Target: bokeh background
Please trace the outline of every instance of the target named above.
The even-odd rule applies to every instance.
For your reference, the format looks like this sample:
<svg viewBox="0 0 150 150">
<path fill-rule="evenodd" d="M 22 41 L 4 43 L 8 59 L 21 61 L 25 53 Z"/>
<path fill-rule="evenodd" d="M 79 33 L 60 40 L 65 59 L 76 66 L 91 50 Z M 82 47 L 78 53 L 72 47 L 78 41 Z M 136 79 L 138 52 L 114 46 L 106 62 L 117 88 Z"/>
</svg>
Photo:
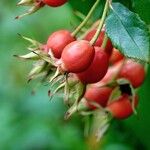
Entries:
<svg viewBox="0 0 150 150">
<path fill-rule="evenodd" d="M 64 121 L 63 118 L 66 108 L 63 104 L 61 97 L 55 96 L 50 103 L 47 93 L 49 87 L 43 85 L 36 89 L 36 93 L 32 96 L 31 92 L 35 85 L 36 81 L 29 84 L 27 82 L 27 74 L 32 66 L 31 63 L 20 61 L 13 57 L 14 54 L 24 54 L 27 52 L 26 47 L 28 43 L 22 40 L 17 34 L 18 33 L 32 38 L 44 43 L 49 35 L 49 34 L 58 29 L 67 28 L 71 30 L 73 29 L 73 25 L 77 25 L 79 23 L 79 19 L 73 14 L 73 9 L 77 9 L 83 13 L 86 14 L 94 1 L 92 0 L 71 0 L 70 3 L 58 8 L 53 8 L 45 7 L 38 12 L 31 16 L 26 17 L 20 20 L 16 20 L 13 18 L 27 9 L 25 8 L 16 7 L 17 0 L 1 0 L 0 9 L 0 149 L 3 150 L 67 150 L 85 150 L 89 148 L 83 134 L 84 126 L 84 120 L 79 116 L 74 116 L 70 121 Z M 150 150 L 150 76 L 150 72 L 148 72 L 145 82 L 139 91 L 140 99 L 140 103 L 138 109 L 138 115 L 130 117 L 129 119 L 122 121 L 114 121 L 103 140 L 99 149 L 106 150 Z M 148 14 L 149 10 L 142 12 L 143 8 L 148 8 L 147 3 L 142 2 L 144 3 L 138 7 L 136 11 L 141 14 L 143 20 L 149 23 L 150 19 Z M 97 18 L 101 12 L 101 5 L 96 12 L 93 19 Z M 124 4 L 130 6 L 127 2 Z"/>
</svg>

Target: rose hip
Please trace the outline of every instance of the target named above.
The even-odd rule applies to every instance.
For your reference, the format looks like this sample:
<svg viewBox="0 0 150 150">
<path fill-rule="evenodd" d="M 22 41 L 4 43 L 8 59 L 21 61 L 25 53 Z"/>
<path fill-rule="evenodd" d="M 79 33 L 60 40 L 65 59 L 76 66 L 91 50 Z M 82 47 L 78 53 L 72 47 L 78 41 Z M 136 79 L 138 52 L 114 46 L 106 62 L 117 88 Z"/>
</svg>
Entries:
<svg viewBox="0 0 150 150">
<path fill-rule="evenodd" d="M 112 90 L 112 88 L 108 87 L 102 87 L 90 86 L 86 91 L 85 95 L 83 96 L 86 98 L 88 107 L 91 109 L 96 109 L 96 105 L 95 107 L 92 103 L 96 103 L 101 106 L 104 107 L 105 107 L 111 94 Z"/>
<path fill-rule="evenodd" d="M 107 55 L 102 48 L 98 47 L 95 47 L 95 55 L 93 60 L 89 67 L 84 71 L 80 73 L 77 74 L 78 77 L 81 82 L 86 84 L 89 83 L 95 83 L 101 80 L 105 75 L 107 71 L 109 62 L 109 59 Z"/>
<path fill-rule="evenodd" d="M 107 110 L 111 113 L 114 118 L 119 119 L 123 119 L 127 118 L 133 114 L 133 110 L 131 102 L 129 95 L 123 94 L 125 95 L 123 95 L 116 100 L 115 100 L 107 106 Z M 134 107 L 136 107 L 138 103 L 138 98 L 136 94 L 134 101 Z"/>
<path fill-rule="evenodd" d="M 61 30 L 57 31 L 51 34 L 48 39 L 47 44 L 48 48 L 51 49 L 51 50 L 54 55 L 54 57 L 59 59 L 61 56 L 62 52 L 65 47 L 65 46 L 74 41 L 76 40 L 74 39 L 76 38 L 72 37 L 71 33 L 67 30 Z"/>
<path fill-rule="evenodd" d="M 62 69 L 63 69 L 68 72 L 76 73 L 81 72 L 85 70 L 89 67 L 92 62 L 94 57 L 95 51 L 93 46 L 91 46 L 89 42 L 84 40 L 79 40 L 81 41 L 75 41 L 67 45 L 64 49 L 62 53 L 62 58 L 61 56 L 62 64 Z"/>
<path fill-rule="evenodd" d="M 43 0 L 43 2 L 47 5 L 48 5 L 52 7 L 57 7 L 62 5 L 66 3 L 68 1 L 66 0 Z"/>
</svg>

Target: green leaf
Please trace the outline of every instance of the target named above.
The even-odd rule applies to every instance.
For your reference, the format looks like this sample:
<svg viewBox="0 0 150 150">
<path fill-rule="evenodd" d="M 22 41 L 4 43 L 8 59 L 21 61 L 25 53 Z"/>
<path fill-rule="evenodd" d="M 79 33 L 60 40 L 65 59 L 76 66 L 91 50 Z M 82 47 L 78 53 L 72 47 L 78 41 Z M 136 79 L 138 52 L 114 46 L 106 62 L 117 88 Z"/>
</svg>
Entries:
<svg viewBox="0 0 150 150">
<path fill-rule="evenodd" d="M 117 48 L 126 56 L 130 58 L 132 58 L 144 61 L 145 62 L 150 62 L 149 56 L 150 40 L 148 29 L 145 23 L 140 19 L 138 15 L 132 12 L 126 8 L 126 7 L 119 3 L 113 3 L 109 14 L 106 20 L 106 32 L 116 48 Z"/>
</svg>

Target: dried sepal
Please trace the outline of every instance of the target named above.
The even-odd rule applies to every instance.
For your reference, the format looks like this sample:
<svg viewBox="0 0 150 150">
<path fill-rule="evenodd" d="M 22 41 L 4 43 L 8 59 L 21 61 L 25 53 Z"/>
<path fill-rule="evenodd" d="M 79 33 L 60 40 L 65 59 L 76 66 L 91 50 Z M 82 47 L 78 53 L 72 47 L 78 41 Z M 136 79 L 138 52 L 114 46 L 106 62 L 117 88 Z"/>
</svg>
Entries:
<svg viewBox="0 0 150 150">
<path fill-rule="evenodd" d="M 48 57 L 48 54 L 43 53 L 45 52 L 39 51 L 32 51 L 33 53 L 37 55 L 40 59 L 45 61 L 46 62 L 50 63 L 52 65 L 56 65 L 52 63 L 54 62 L 53 61 L 49 55 Z"/>
<path fill-rule="evenodd" d="M 75 99 L 75 100 L 72 106 L 69 108 L 64 117 L 65 120 L 69 119 L 71 116 L 73 114 L 77 111 L 81 110 L 82 106 L 82 102 L 81 104 L 80 102 L 82 99 L 85 93 L 86 87 L 86 85 L 79 82 L 78 82 L 75 87 L 76 88 L 71 88 L 69 92 L 71 92 L 68 94 L 73 93 L 69 99 Z"/>
<path fill-rule="evenodd" d="M 21 3 L 24 3 L 24 6 L 30 6 L 31 5 L 31 8 L 27 10 L 27 12 L 21 15 L 15 17 L 15 19 L 19 19 L 25 16 L 30 15 L 36 12 L 37 11 L 45 5 L 42 1 L 35 1 L 33 4 L 32 1 L 30 2 L 30 0 L 29 0 L 29 2 L 27 1 L 27 2 L 21 2 Z M 18 4 L 18 5 L 21 5 L 21 4 Z M 23 5 L 23 4 L 22 5 Z"/>
<path fill-rule="evenodd" d="M 36 54 L 32 52 L 29 53 L 24 55 L 15 55 L 13 56 L 23 60 L 39 60 L 40 57 Z M 38 52 L 37 51 L 37 53 L 38 53 Z"/>
<path fill-rule="evenodd" d="M 34 0 L 22 0 L 16 4 L 18 5 L 16 6 L 21 6 L 19 5 L 26 6 L 30 6 L 34 4 Z"/>
<path fill-rule="evenodd" d="M 50 78 L 49 83 L 51 83 L 57 78 L 61 75 L 59 68 L 57 68 L 53 76 L 51 77 Z"/>
<path fill-rule="evenodd" d="M 43 62 L 40 61 L 36 63 L 30 72 L 28 76 L 29 78 L 36 74 L 38 74 L 45 70 L 45 69 L 47 65 L 47 63 L 46 63 L 42 61 Z"/>
<path fill-rule="evenodd" d="M 31 44 L 29 48 L 29 51 L 31 47 L 32 48 L 31 51 L 39 49 L 42 49 L 40 48 L 44 45 L 43 44 L 39 42 L 28 37 L 22 35 L 18 33 L 19 36 L 23 39 L 27 41 Z"/>
</svg>

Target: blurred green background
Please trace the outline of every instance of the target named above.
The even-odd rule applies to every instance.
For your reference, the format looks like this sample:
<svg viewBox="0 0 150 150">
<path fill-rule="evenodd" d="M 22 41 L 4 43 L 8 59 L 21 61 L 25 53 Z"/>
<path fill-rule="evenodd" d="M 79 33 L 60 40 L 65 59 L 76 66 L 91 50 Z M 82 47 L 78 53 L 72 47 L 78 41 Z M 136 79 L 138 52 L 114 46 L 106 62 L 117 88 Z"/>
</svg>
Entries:
<svg viewBox="0 0 150 150">
<path fill-rule="evenodd" d="M 44 43 L 51 32 L 56 31 L 54 30 L 65 28 L 72 29 L 71 25 L 79 22 L 73 13 L 72 8 L 77 9 L 86 14 L 93 2 L 92 0 L 87 0 L 81 4 L 81 0 L 72 0 L 71 4 L 67 4 L 59 8 L 53 8 L 45 7 L 38 12 L 31 16 L 26 17 L 20 20 L 15 20 L 14 17 L 26 10 L 21 7 L 16 7 L 17 0 L 1 0 L 0 9 L 0 149 L 3 150 L 67 150 L 85 150 L 89 148 L 83 135 L 84 125 L 84 120 L 79 116 L 75 116 L 70 120 L 65 122 L 63 118 L 66 108 L 63 104 L 62 98 L 57 96 L 50 102 L 47 94 L 48 86 L 44 86 L 39 87 L 34 95 L 30 94 L 35 84 L 35 81 L 27 85 L 27 75 L 32 65 L 28 62 L 19 61 L 12 56 L 15 54 L 24 54 L 28 51 L 24 48 L 29 44 L 23 40 L 16 34 L 19 33 L 37 40 Z M 124 121 L 114 121 L 103 140 L 99 149 L 106 150 L 150 150 L 150 94 L 149 90 L 150 80 L 150 72 L 148 72 L 147 77 L 143 86 L 139 91 L 140 99 L 140 104 L 138 108 L 138 116 L 134 116 Z M 96 12 L 95 15 L 96 18 L 100 13 Z M 145 21 L 149 21 L 146 17 Z"/>
</svg>

